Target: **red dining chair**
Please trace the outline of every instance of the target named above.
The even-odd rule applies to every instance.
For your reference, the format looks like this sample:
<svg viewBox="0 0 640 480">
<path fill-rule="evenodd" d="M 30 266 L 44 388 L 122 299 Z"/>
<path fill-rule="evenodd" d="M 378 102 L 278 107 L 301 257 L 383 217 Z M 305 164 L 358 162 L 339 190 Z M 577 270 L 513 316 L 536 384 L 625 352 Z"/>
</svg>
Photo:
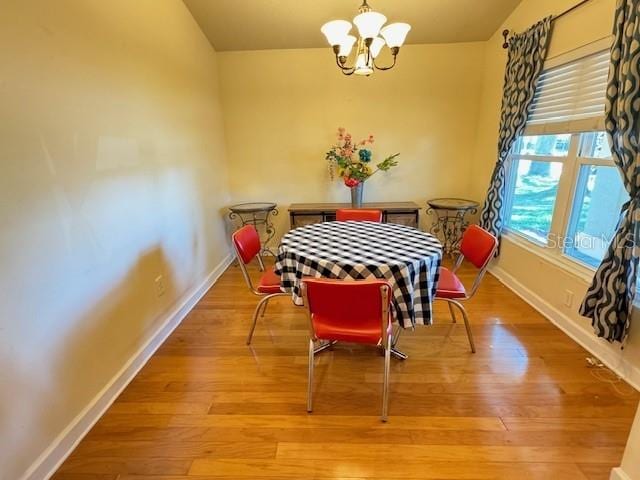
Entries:
<svg viewBox="0 0 640 480">
<path fill-rule="evenodd" d="M 336 212 L 336 221 L 365 221 L 378 222 L 378 223 L 382 221 L 382 211 L 373 209 L 338 209 Z"/>
<path fill-rule="evenodd" d="M 260 239 L 258 233 L 253 225 L 246 225 L 234 232 L 232 236 L 232 241 L 243 276 L 248 287 L 252 293 L 262 298 L 257 305 L 253 315 L 252 325 L 246 343 L 250 345 L 256 325 L 258 316 L 261 311 L 263 317 L 269 300 L 277 296 L 290 295 L 280 290 L 280 277 L 271 269 L 266 271 L 260 254 L 261 246 Z M 257 258 L 261 269 L 263 273 L 256 288 L 254 285 L 246 267 L 253 259 Z"/>
<path fill-rule="evenodd" d="M 308 388 L 307 411 L 311 413 L 313 405 L 313 389 L 315 342 L 323 340 L 329 343 L 340 341 L 383 346 L 385 353 L 383 389 L 382 421 L 386 422 L 388 409 L 388 388 L 391 350 L 392 346 L 392 327 L 390 315 L 391 287 L 385 280 L 369 280 L 347 281 L 342 280 L 306 278 L 302 282 L 302 295 L 308 312 L 310 332 L 308 370 Z"/>
<path fill-rule="evenodd" d="M 473 337 L 466 310 L 461 302 L 468 300 L 475 294 L 485 273 L 489 263 L 499 245 L 496 237 L 487 231 L 476 225 L 472 225 L 467 228 L 462 237 L 460 248 L 460 254 L 451 270 L 440 266 L 435 300 L 447 301 L 453 323 L 457 323 L 453 307 L 458 308 L 463 317 L 468 338 L 472 352 L 476 353 Z M 456 274 L 456 272 L 465 259 L 478 269 L 476 277 L 469 293 Z"/>
</svg>

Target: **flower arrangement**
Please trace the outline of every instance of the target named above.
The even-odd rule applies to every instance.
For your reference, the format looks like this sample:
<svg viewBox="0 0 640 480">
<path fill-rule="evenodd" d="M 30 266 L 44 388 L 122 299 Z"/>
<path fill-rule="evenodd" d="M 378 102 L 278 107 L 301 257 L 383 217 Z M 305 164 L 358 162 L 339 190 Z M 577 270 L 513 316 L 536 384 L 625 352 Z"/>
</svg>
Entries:
<svg viewBox="0 0 640 480">
<path fill-rule="evenodd" d="M 372 160 L 372 153 L 370 149 L 365 147 L 374 143 L 374 138 L 371 134 L 365 139 L 358 142 L 354 142 L 351 134 L 346 132 L 345 128 L 338 128 L 337 141 L 326 154 L 326 159 L 329 163 L 329 172 L 332 180 L 335 178 L 337 169 L 337 173 L 343 180 L 345 185 L 350 188 L 356 187 L 379 171 L 387 171 L 391 168 L 399 164 L 395 159 L 400 153 L 394 154 L 386 158 L 381 162 L 375 165 L 375 169 L 371 168 L 370 164 Z"/>
</svg>

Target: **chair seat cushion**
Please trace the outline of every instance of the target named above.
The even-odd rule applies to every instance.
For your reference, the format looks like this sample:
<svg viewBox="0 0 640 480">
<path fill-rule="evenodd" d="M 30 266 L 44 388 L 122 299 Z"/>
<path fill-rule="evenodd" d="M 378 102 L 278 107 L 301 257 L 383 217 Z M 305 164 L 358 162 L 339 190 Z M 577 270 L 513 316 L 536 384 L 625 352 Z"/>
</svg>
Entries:
<svg viewBox="0 0 640 480">
<path fill-rule="evenodd" d="M 436 297 L 453 299 L 466 297 L 466 291 L 464 286 L 456 275 L 448 269 L 444 267 L 440 267 L 439 272 L 439 278 L 437 286 Z"/>
<path fill-rule="evenodd" d="M 322 340 L 341 341 L 355 343 L 376 344 L 380 341 L 381 335 L 381 329 L 379 324 L 371 327 L 364 327 L 361 323 L 355 328 L 351 327 L 347 322 L 336 327 L 335 320 L 327 323 L 320 315 L 313 314 L 313 325 L 317 338 Z"/>
<path fill-rule="evenodd" d="M 257 291 L 264 294 L 281 293 L 282 291 L 280 288 L 280 276 L 275 273 L 273 269 L 269 269 L 264 272 L 261 278 L 257 287 Z"/>
</svg>

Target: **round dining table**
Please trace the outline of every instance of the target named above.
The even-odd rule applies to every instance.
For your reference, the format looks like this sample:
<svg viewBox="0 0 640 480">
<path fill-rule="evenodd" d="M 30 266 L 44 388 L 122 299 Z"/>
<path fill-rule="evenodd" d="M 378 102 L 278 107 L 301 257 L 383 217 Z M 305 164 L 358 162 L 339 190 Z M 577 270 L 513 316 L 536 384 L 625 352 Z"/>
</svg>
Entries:
<svg viewBox="0 0 640 480">
<path fill-rule="evenodd" d="M 442 247 L 438 239 L 432 235 L 404 225 L 362 221 L 330 222 L 312 224 L 291 230 L 282 238 L 276 258 L 275 271 L 281 278 L 281 289 L 291 293 L 294 304 L 303 305 L 300 286 L 304 276 L 355 280 L 371 278 L 386 279 L 392 287 L 392 308 L 394 319 L 402 328 L 412 328 L 416 325 L 429 325 L 432 321 L 432 303 L 435 293 L 442 256 Z"/>
</svg>

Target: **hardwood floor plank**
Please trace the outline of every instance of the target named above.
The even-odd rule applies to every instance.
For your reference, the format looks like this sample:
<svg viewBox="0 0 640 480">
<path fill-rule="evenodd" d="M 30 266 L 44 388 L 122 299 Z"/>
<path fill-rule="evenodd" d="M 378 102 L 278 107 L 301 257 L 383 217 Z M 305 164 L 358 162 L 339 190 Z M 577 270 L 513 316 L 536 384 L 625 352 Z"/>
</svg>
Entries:
<svg viewBox="0 0 640 480">
<path fill-rule="evenodd" d="M 578 464 L 579 468 L 586 478 L 590 480 L 609 480 L 611 473 L 611 468 L 609 464 Z"/>
<path fill-rule="evenodd" d="M 565 417 L 527 418 L 523 418 L 501 417 L 504 424 L 508 430 L 531 431 L 563 430 L 580 431 L 595 431 L 620 430 L 628 432 L 631 426 L 628 421 L 628 417 L 612 418 L 614 417 L 598 418 L 569 418 Z"/>
<path fill-rule="evenodd" d="M 433 480 L 454 479 L 459 480 L 466 479 L 480 480 L 484 479 L 501 480 L 548 480 L 551 476 L 562 479 L 581 480 L 586 479 L 576 464 L 542 463 L 486 463 L 458 461 L 454 462 L 441 462 L 407 461 L 403 458 L 400 462 L 388 460 L 359 460 L 335 462 L 328 462 L 324 460 L 308 460 L 298 459 L 267 461 L 257 461 L 196 459 L 188 474 L 193 476 L 210 475 L 235 478 L 254 478 L 258 476 L 277 478 L 351 478 L 355 477 L 395 479 L 428 479 Z M 389 457 L 389 451 L 384 455 Z"/>
<path fill-rule="evenodd" d="M 308 415 L 306 413 L 299 415 L 214 415 L 198 416 L 192 415 L 174 416 L 170 421 L 170 425 L 204 425 L 229 428 L 236 427 L 252 427 L 261 428 L 266 427 L 315 429 L 320 428 L 355 428 L 392 429 L 426 429 L 445 430 L 449 429 L 462 430 L 466 429 L 483 430 L 505 430 L 504 426 L 499 418 L 475 417 L 411 417 L 396 416 L 392 428 L 387 424 L 380 422 L 379 416 Z"/>
<path fill-rule="evenodd" d="M 93 473 L 89 474 L 67 473 L 60 472 L 56 472 L 50 480 L 120 480 L 121 476 L 118 474 L 95 474 Z"/>
<path fill-rule="evenodd" d="M 621 454 L 621 449 L 617 447 L 556 447 L 464 445 L 419 445 L 379 444 L 357 445 L 346 443 L 335 443 L 316 444 L 311 449 L 307 444 L 280 442 L 277 447 L 276 459 L 324 459 L 339 462 L 343 460 L 375 460 L 384 456 L 386 452 L 396 450 L 401 451 L 404 457 L 427 462 L 454 462 L 458 461 L 479 462 L 495 461 L 500 462 L 568 463 L 576 462 L 585 464 L 594 463 L 598 464 L 615 462 Z"/>
<path fill-rule="evenodd" d="M 119 458 L 123 457 L 152 458 L 192 458 L 205 456 L 211 458 L 275 458 L 277 442 L 267 442 L 258 438 L 254 440 L 248 439 L 238 442 L 231 441 L 224 435 L 219 435 L 216 441 L 206 440 L 182 440 L 178 443 L 172 437 L 157 438 L 152 441 L 134 441 L 130 439 L 114 440 L 88 440 L 82 443 L 73 454 L 73 456 L 83 456 L 96 458 L 105 457 Z"/>
<path fill-rule="evenodd" d="M 312 443 L 336 441 L 337 442 L 368 443 L 373 441 L 383 443 L 395 442 L 412 443 L 412 430 L 391 430 L 367 428 L 319 428 L 315 429 L 266 427 L 262 428 L 173 427 L 124 427 L 120 428 L 96 429 L 87 437 L 87 441 L 102 440 L 117 440 L 125 442 L 134 441 L 165 441 L 168 437 L 174 442 L 205 442 L 212 441 L 276 443 L 281 442 L 307 442 Z M 441 435 L 446 432 L 442 430 L 419 430 L 423 433 L 430 432 Z M 466 433 L 479 432 L 472 430 L 455 431 L 460 437 Z"/>
<path fill-rule="evenodd" d="M 117 402 L 112 405 L 111 410 L 112 413 L 145 414 L 198 414 L 207 413 L 211 407 L 211 403 L 172 402 Z"/>
<path fill-rule="evenodd" d="M 162 475 L 183 475 L 187 474 L 192 463 L 191 459 L 145 457 L 137 458 L 132 456 L 111 458 L 103 457 L 94 457 L 76 456 L 72 455 L 63 464 L 59 470 L 59 474 L 123 474 Z"/>
</svg>

